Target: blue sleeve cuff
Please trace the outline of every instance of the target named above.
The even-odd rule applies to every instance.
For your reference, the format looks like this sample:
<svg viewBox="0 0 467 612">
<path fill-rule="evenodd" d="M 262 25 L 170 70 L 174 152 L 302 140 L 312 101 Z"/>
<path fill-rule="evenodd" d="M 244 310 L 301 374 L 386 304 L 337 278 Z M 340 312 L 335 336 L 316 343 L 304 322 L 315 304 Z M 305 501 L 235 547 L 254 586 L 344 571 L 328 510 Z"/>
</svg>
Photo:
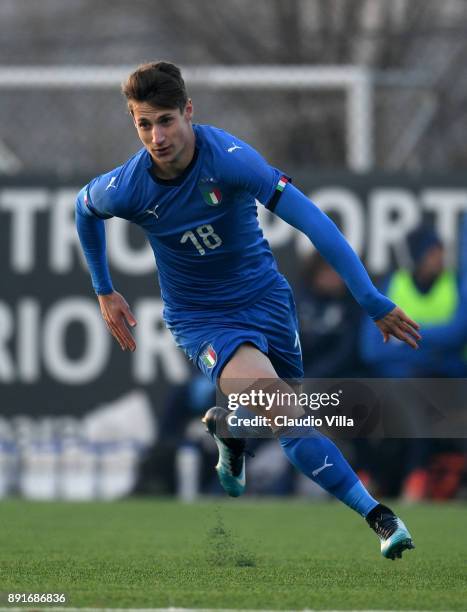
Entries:
<svg viewBox="0 0 467 612">
<path fill-rule="evenodd" d="M 370 314 L 371 318 L 376 321 L 382 318 L 391 312 L 397 305 L 388 298 L 382 294 L 378 292 L 376 300 L 374 304 L 369 306 L 369 310 L 371 310 L 372 314 Z M 370 301 L 375 299 L 374 298 L 370 298 Z"/>
</svg>

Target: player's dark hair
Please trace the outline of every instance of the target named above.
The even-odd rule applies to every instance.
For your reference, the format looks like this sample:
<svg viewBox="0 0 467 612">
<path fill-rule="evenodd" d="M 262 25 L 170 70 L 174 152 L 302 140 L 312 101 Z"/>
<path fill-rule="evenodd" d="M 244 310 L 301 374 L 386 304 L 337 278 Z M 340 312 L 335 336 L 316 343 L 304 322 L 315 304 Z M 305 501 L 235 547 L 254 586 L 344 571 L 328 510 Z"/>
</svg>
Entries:
<svg viewBox="0 0 467 612">
<path fill-rule="evenodd" d="M 122 92 L 126 98 L 129 110 L 132 111 L 132 102 L 146 102 L 154 106 L 170 109 L 178 108 L 182 113 L 188 100 L 184 81 L 182 77 L 180 69 L 173 63 L 162 61 L 141 64 L 128 78 L 126 82 L 122 85 Z"/>
</svg>

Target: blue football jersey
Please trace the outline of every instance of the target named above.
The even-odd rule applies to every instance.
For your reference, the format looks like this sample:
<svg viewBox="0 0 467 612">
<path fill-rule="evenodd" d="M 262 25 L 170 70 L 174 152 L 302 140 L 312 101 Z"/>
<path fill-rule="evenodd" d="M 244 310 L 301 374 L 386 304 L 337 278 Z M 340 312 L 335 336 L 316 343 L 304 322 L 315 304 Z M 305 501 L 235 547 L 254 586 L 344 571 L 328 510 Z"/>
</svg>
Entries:
<svg viewBox="0 0 467 612">
<path fill-rule="evenodd" d="M 194 125 L 196 144 L 194 159 L 181 175 L 174 180 L 161 180 L 151 173 L 152 159 L 144 148 L 121 166 L 92 180 L 80 193 L 85 209 L 100 218 L 121 217 L 139 225 L 145 232 L 156 258 L 166 318 L 175 320 L 189 310 L 190 316 L 211 310 L 234 309 L 252 303 L 283 277 L 279 274 L 272 252 L 259 226 L 255 199 L 267 205 L 278 197 L 288 179 L 277 169 L 270 166 L 251 146 L 222 130 L 207 125 Z"/>
</svg>

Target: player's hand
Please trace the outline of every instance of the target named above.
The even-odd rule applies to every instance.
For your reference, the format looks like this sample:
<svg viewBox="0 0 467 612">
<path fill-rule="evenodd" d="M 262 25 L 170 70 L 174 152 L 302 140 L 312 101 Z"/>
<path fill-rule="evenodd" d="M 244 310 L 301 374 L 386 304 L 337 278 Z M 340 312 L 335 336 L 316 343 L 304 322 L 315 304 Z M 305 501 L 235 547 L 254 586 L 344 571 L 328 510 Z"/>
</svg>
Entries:
<svg viewBox="0 0 467 612">
<path fill-rule="evenodd" d="M 397 305 L 395 308 L 382 318 L 374 322 L 382 332 L 384 343 L 388 342 L 391 335 L 404 342 L 414 349 L 419 349 L 417 341 L 421 339 L 421 336 L 418 332 L 420 325 L 408 317 Z"/>
<path fill-rule="evenodd" d="M 134 339 L 127 326 L 133 327 L 136 326 L 137 322 L 126 301 L 120 293 L 115 291 L 107 295 L 99 295 L 98 300 L 102 315 L 109 330 L 116 339 L 124 351 L 128 349 L 133 352 L 136 348 L 136 344 Z"/>
</svg>

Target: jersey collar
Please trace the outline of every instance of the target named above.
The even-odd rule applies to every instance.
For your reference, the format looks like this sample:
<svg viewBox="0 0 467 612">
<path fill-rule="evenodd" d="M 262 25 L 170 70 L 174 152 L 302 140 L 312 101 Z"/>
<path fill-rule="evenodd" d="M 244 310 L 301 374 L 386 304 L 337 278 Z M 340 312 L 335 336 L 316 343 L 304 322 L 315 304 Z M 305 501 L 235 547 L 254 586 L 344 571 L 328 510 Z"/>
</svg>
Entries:
<svg viewBox="0 0 467 612">
<path fill-rule="evenodd" d="M 191 171 L 195 165 L 199 156 L 199 150 L 198 143 L 196 142 L 192 159 L 188 165 L 180 175 L 172 179 L 163 179 L 156 176 L 153 169 L 153 162 L 151 156 L 147 150 L 145 150 L 146 156 L 146 169 L 154 182 L 160 185 L 169 186 L 178 186 L 182 184 Z"/>
</svg>

